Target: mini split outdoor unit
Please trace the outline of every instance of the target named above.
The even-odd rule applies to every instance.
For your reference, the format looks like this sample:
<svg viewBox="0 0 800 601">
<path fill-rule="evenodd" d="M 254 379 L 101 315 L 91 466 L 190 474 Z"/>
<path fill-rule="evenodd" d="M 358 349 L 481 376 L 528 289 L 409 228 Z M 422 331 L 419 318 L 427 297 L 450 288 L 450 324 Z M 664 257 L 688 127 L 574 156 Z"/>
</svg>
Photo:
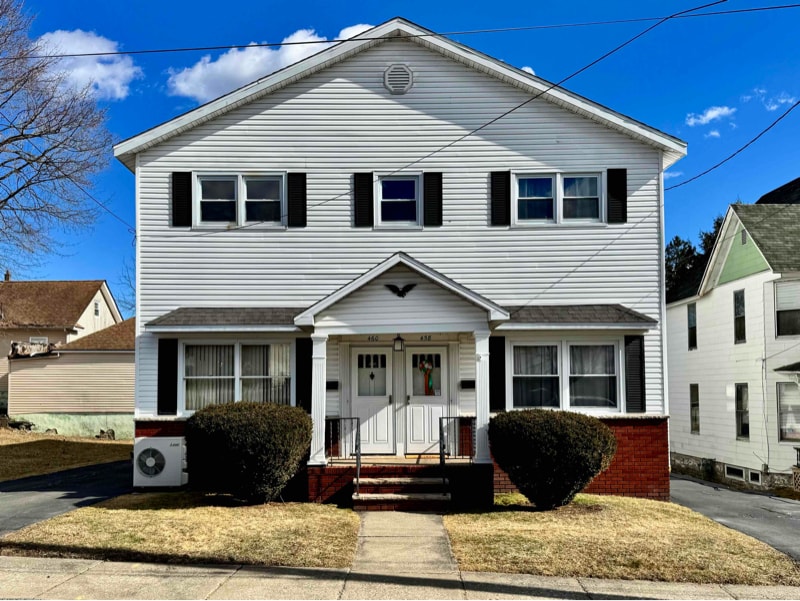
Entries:
<svg viewBox="0 0 800 601">
<path fill-rule="evenodd" d="M 181 437 L 145 437 L 135 439 L 133 468 L 134 474 L 133 483 L 135 487 L 159 487 L 180 486 L 186 484 L 188 480 L 188 475 L 185 471 L 186 467 L 186 452 L 185 439 Z"/>
</svg>

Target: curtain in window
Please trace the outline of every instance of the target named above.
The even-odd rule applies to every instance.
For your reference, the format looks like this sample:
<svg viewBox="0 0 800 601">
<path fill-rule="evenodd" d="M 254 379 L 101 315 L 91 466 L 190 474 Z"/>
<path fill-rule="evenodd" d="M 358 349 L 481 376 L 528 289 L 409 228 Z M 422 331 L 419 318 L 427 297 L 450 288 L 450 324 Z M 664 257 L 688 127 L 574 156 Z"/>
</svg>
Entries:
<svg viewBox="0 0 800 601">
<path fill-rule="evenodd" d="M 560 401 L 558 367 L 558 357 L 557 346 L 515 346 L 513 356 L 513 402 L 515 407 L 560 407 Z"/>
<path fill-rule="evenodd" d="M 225 403 L 234 401 L 235 382 L 234 377 L 234 347 L 230 345 L 186 345 L 185 350 L 185 386 L 186 409 L 192 411 L 211 405 Z"/>
<path fill-rule="evenodd" d="M 615 372 L 615 347 L 611 345 L 571 345 L 570 350 L 570 402 L 572 407 L 592 407 L 613 408 L 617 407 L 617 384 Z"/>
<path fill-rule="evenodd" d="M 781 440 L 790 441 L 800 441 L 800 387 L 796 384 L 792 382 L 782 382 L 778 384 L 778 396 L 780 415 L 780 432 Z"/>
<path fill-rule="evenodd" d="M 514 375 L 554 375 L 558 373 L 557 360 L 557 346 L 514 346 Z"/>
<path fill-rule="evenodd" d="M 241 396 L 244 401 L 279 403 L 289 405 L 291 400 L 290 391 L 290 346 L 283 344 L 273 345 L 241 345 Z"/>
</svg>

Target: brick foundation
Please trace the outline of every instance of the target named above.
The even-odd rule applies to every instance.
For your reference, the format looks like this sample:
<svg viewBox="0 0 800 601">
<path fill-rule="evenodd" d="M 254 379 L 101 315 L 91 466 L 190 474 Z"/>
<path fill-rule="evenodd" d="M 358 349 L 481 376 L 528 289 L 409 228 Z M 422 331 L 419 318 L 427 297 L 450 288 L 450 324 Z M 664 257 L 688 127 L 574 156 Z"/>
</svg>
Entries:
<svg viewBox="0 0 800 601">
<path fill-rule="evenodd" d="M 658 416 L 650 418 L 626 418 L 600 419 L 614 432 L 618 445 L 617 452 L 608 470 L 599 475 L 584 491 L 594 494 L 609 494 L 645 498 L 668 501 L 670 493 L 669 472 L 669 446 L 668 442 L 667 417 Z M 494 493 L 517 492 L 506 473 L 495 464 L 494 477 Z"/>
<path fill-rule="evenodd" d="M 135 437 L 164 437 L 183 436 L 185 431 L 185 420 L 178 421 L 174 420 L 153 421 L 149 420 L 145 421 L 137 421 L 135 423 Z"/>
</svg>

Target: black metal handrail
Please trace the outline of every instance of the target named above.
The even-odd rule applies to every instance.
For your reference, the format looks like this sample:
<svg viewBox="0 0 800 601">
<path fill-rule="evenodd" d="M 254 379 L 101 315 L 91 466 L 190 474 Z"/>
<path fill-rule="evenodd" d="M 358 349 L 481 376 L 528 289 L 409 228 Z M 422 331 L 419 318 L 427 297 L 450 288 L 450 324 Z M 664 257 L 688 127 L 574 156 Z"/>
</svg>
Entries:
<svg viewBox="0 0 800 601">
<path fill-rule="evenodd" d="M 446 458 L 457 459 L 473 459 L 476 446 L 476 438 L 475 421 L 473 417 L 452 416 L 439 418 L 439 458 L 443 481 L 446 480 Z"/>
<path fill-rule="evenodd" d="M 340 459 L 355 460 L 356 466 L 356 473 L 354 481 L 355 493 L 359 494 L 361 463 L 360 417 L 340 417 L 338 418 L 326 418 L 325 452 L 329 460 Z"/>
</svg>

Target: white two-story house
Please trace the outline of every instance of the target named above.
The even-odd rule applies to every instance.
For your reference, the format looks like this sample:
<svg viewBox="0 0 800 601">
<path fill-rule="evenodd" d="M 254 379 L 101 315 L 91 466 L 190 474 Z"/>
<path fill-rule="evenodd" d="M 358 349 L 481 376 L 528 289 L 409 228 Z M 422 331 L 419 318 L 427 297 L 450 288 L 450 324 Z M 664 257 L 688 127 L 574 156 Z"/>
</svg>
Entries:
<svg viewBox="0 0 800 601">
<path fill-rule="evenodd" d="M 797 383 L 800 372 L 800 204 L 730 205 L 700 284 L 685 288 L 680 298 L 671 299 L 667 312 L 670 412 L 670 433 L 673 467 L 678 470 L 708 478 L 726 479 L 757 487 L 790 484 L 792 468 L 797 462 L 795 447 L 800 447 L 800 390 Z"/>
<path fill-rule="evenodd" d="M 247 400 L 280 402 L 307 408 L 315 424 L 308 466 L 310 498 L 328 499 L 336 468 L 328 426 L 358 417 L 362 459 L 438 456 L 441 424 L 460 418 L 459 432 L 474 430 L 474 444 L 461 445 L 490 492 L 493 474 L 487 427 L 492 412 L 537 407 L 582 411 L 600 417 L 620 434 L 620 450 L 612 468 L 593 484 L 595 490 L 664 498 L 669 496 L 663 288 L 663 171 L 685 155 L 686 143 L 398 17 L 117 145 L 114 153 L 136 176 L 138 318 L 136 400 L 137 437 L 180 436 L 186 416 L 209 404 Z"/>
</svg>

